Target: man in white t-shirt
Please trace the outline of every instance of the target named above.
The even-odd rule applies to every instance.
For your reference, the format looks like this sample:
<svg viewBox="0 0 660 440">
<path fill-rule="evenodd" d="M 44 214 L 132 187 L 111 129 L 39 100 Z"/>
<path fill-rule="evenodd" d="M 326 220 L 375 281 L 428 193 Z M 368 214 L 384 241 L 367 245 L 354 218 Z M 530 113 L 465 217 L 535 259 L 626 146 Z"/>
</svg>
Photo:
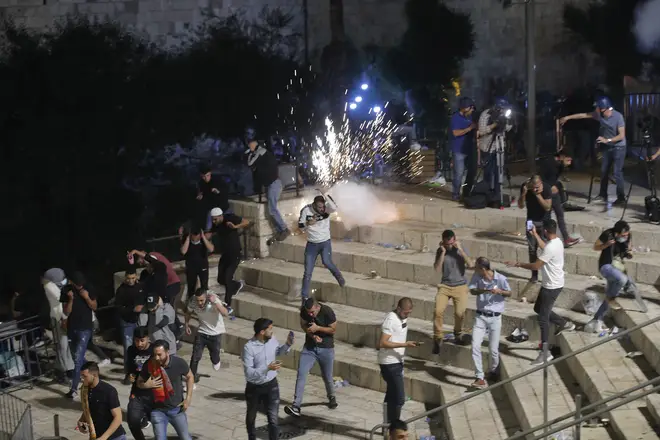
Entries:
<svg viewBox="0 0 660 440">
<path fill-rule="evenodd" d="M 541 270 L 542 280 L 542 286 L 534 306 L 534 310 L 537 314 L 541 333 L 541 339 L 540 348 L 543 344 L 548 342 L 549 322 L 556 325 L 556 336 L 565 331 L 571 331 L 575 329 L 575 324 L 558 315 L 552 311 L 553 306 L 564 286 L 564 247 L 562 241 L 557 235 L 557 224 L 555 220 L 549 219 L 543 222 L 543 228 L 548 241 L 544 241 L 534 228 L 530 231 L 538 242 L 539 252 L 537 261 L 533 263 L 516 263 L 508 262 L 507 265 L 532 270 Z M 533 361 L 531 365 L 539 365 L 552 360 L 553 356 L 548 353 L 548 357 L 545 359 L 542 351 L 537 358 Z"/>
<path fill-rule="evenodd" d="M 185 317 L 185 328 L 186 334 L 191 335 L 191 330 L 189 324 L 193 313 L 198 317 L 198 329 L 193 344 L 193 351 L 190 363 L 190 368 L 195 378 L 195 383 L 199 382 L 199 376 L 197 373 L 198 365 L 202 357 L 204 349 L 208 348 L 211 360 L 214 370 L 219 371 L 221 364 L 220 360 L 221 340 L 222 334 L 226 333 L 223 317 L 229 314 L 227 309 L 216 295 L 200 288 L 194 294 L 188 301 Z"/>
<path fill-rule="evenodd" d="M 74 364 L 69 346 L 67 332 L 62 325 L 62 321 L 66 319 L 63 310 L 63 305 L 60 301 L 62 287 L 68 283 L 65 273 L 61 268 L 52 268 L 45 272 L 42 278 L 42 283 L 44 291 L 50 306 L 51 329 L 56 346 L 57 366 L 61 373 L 65 373 L 70 374 L 74 368 Z"/>
<path fill-rule="evenodd" d="M 400 419 L 401 409 L 405 402 L 405 394 L 403 376 L 403 368 L 405 348 L 417 346 L 416 342 L 411 341 L 407 342 L 407 319 L 413 308 L 412 300 L 407 297 L 400 299 L 395 310 L 387 314 L 381 328 L 381 334 L 379 342 L 378 360 L 380 367 L 381 375 L 387 386 L 384 403 L 384 415 L 386 423 Z"/>
</svg>

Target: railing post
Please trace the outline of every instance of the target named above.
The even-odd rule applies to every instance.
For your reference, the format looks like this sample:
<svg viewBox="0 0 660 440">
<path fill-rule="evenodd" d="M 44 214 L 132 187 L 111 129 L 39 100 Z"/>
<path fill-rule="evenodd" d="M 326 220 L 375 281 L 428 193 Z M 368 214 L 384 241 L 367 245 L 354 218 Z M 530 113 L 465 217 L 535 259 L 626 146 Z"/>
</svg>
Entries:
<svg viewBox="0 0 660 440">
<path fill-rule="evenodd" d="M 542 352 L 544 364 L 543 373 L 543 417 L 544 423 L 548 423 L 548 362 L 549 354 L 548 343 L 544 342 L 542 346 Z M 548 430 L 547 425 L 544 429 L 544 439 L 547 440 Z"/>
<path fill-rule="evenodd" d="M 582 404 L 582 398 L 581 394 L 577 394 L 575 400 L 576 409 L 575 412 L 575 420 L 577 421 L 581 418 Z M 576 423 L 574 433 L 574 440 L 580 440 L 581 438 L 581 423 Z"/>
<path fill-rule="evenodd" d="M 60 431 L 59 414 L 55 414 L 54 417 L 54 436 L 56 437 L 60 437 Z"/>
</svg>

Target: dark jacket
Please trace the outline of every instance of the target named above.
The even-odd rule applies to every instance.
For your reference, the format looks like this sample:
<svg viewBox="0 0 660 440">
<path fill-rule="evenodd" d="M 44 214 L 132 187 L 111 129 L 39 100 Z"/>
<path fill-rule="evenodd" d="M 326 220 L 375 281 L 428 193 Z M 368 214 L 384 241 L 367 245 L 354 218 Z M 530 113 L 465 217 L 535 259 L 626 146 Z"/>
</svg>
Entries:
<svg viewBox="0 0 660 440">
<path fill-rule="evenodd" d="M 248 166 L 252 169 L 253 175 L 254 189 L 255 193 L 260 193 L 263 187 L 268 187 L 279 177 L 278 172 L 278 164 L 275 156 L 273 153 L 262 146 L 258 146 L 254 151 L 249 153 L 248 158 Z"/>
</svg>

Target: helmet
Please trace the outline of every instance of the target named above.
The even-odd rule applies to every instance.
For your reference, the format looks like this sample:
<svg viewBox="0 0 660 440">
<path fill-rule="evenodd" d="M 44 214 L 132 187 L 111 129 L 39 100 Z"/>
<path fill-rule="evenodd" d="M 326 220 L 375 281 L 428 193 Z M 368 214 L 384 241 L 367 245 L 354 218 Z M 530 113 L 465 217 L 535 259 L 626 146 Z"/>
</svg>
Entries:
<svg viewBox="0 0 660 440">
<path fill-rule="evenodd" d="M 470 108 L 475 106 L 474 101 L 470 98 L 465 96 L 460 98 L 459 103 L 459 109 L 463 109 Z"/>
<path fill-rule="evenodd" d="M 510 105 L 507 99 L 503 97 L 498 97 L 495 99 L 494 106 L 497 107 L 504 108 L 508 108 L 511 106 Z"/>
<path fill-rule="evenodd" d="M 601 111 L 608 110 L 612 108 L 612 103 L 608 97 L 604 96 L 598 96 L 594 104 L 594 106 L 599 108 Z"/>
</svg>

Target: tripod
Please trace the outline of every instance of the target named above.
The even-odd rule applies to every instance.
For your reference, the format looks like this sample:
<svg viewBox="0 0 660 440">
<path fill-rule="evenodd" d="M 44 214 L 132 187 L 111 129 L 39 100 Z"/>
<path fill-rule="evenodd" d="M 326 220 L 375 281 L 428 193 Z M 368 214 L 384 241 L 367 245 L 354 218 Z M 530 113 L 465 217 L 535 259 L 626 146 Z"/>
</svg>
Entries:
<svg viewBox="0 0 660 440">
<path fill-rule="evenodd" d="M 511 177 L 505 165 L 505 133 L 496 133 L 493 137 L 490 147 L 491 152 L 491 156 L 479 170 L 477 175 L 475 181 L 479 181 L 480 177 L 485 174 L 484 170 L 490 167 L 493 161 L 496 163 L 498 179 L 498 186 L 497 191 L 499 194 L 499 208 L 505 207 L 503 192 L 503 181 L 506 176 L 509 187 L 511 189 Z M 496 191 L 496 188 L 490 188 L 490 181 L 489 184 L 489 190 Z M 469 193 L 471 195 L 476 185 L 474 185 Z M 509 200 L 510 204 L 513 198 L 510 194 Z"/>
<path fill-rule="evenodd" d="M 650 153 L 651 143 L 651 138 L 644 136 L 644 142 L 645 156 L 639 158 L 644 161 L 647 173 L 648 182 L 651 193 L 652 198 L 656 198 L 655 179 L 653 166 L 648 162 L 647 158 L 651 157 Z M 632 180 L 625 200 L 625 201 L 621 218 L 623 220 L 631 193 L 633 185 Z"/>
</svg>

